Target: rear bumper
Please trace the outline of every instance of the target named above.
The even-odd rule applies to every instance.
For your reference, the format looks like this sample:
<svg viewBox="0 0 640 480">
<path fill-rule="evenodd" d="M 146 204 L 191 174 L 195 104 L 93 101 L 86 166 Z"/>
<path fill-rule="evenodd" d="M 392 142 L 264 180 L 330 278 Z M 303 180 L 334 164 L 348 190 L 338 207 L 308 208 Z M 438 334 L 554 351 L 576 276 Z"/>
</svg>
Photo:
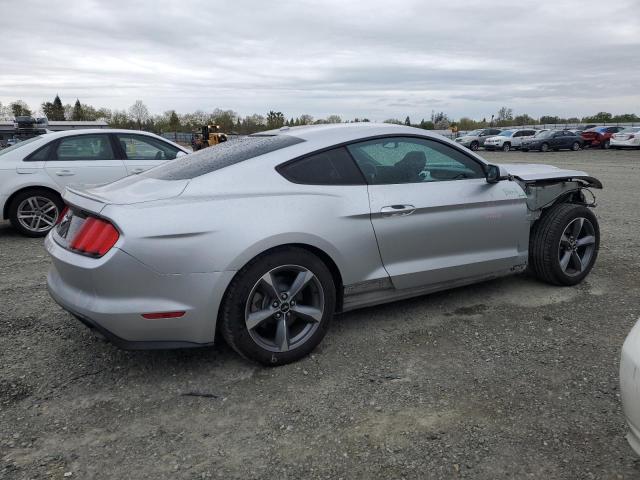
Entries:
<svg viewBox="0 0 640 480">
<path fill-rule="evenodd" d="M 621 148 L 640 148 L 640 139 L 620 140 L 616 140 L 612 138 L 610 141 L 610 147 Z"/>
<path fill-rule="evenodd" d="M 630 429 L 627 438 L 632 449 L 640 456 L 640 320 L 630 332 L 623 346 L 620 365 L 620 371 L 621 397 L 623 405 L 623 409 Z"/>
<path fill-rule="evenodd" d="M 91 328 L 116 345 L 126 349 L 175 348 L 209 345 L 214 341 L 217 313 L 225 290 L 235 272 L 223 272 L 180 274 L 159 274 L 125 252 L 115 248 L 99 259 L 85 257 L 66 250 L 57 244 L 49 234 L 45 241 L 45 246 L 53 261 L 47 280 L 48 291 L 56 302 Z M 142 313 L 169 312 L 184 311 L 184 316 L 177 318 L 149 320 L 142 317 Z"/>
</svg>

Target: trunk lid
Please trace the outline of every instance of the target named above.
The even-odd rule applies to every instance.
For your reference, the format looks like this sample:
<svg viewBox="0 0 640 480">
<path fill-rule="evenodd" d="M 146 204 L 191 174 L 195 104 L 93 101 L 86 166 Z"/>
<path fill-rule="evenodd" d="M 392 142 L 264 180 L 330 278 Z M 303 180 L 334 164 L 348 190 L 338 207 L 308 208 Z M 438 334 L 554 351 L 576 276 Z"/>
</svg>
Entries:
<svg viewBox="0 0 640 480">
<path fill-rule="evenodd" d="M 112 183 L 101 185 L 79 186 L 68 186 L 62 196 L 66 203 L 94 213 L 100 213 L 108 204 L 121 205 L 163 200 L 179 196 L 184 191 L 190 180 L 162 180 L 146 177 L 130 176 Z"/>
</svg>

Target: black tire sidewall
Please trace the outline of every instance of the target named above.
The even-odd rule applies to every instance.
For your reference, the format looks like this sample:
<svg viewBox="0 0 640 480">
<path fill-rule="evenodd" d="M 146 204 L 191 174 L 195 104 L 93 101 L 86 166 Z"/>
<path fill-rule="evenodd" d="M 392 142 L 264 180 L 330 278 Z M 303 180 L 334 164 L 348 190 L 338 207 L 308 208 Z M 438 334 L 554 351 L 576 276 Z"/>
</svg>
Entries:
<svg viewBox="0 0 640 480">
<path fill-rule="evenodd" d="M 9 209 L 9 220 L 14 229 L 23 235 L 34 238 L 43 237 L 47 235 L 50 229 L 44 232 L 33 232 L 23 227 L 18 220 L 17 215 L 18 206 L 27 198 L 38 196 L 47 198 L 55 204 L 58 210 L 58 216 L 64 208 L 64 203 L 59 195 L 50 191 L 42 189 L 30 189 L 16 195 L 12 200 Z"/>
<path fill-rule="evenodd" d="M 550 228 L 554 228 L 553 234 L 548 237 L 549 244 L 545 246 L 545 255 L 549 256 L 553 276 L 561 285 L 575 285 L 581 282 L 590 272 L 597 258 L 599 249 L 600 237 L 599 227 L 597 219 L 594 213 L 587 207 L 579 205 L 574 205 L 575 208 L 563 212 L 555 225 Z M 596 240 L 595 247 L 592 257 L 588 266 L 583 272 L 575 276 L 570 276 L 563 272 L 559 260 L 560 240 L 562 233 L 569 223 L 578 217 L 582 217 L 588 219 L 594 227 Z"/>
<path fill-rule="evenodd" d="M 323 339 L 329 327 L 335 311 L 336 299 L 335 285 L 331 273 L 325 264 L 316 256 L 304 249 L 295 247 L 284 247 L 264 254 L 251 261 L 234 277 L 225 295 L 219 320 L 221 332 L 228 344 L 245 358 L 265 365 L 272 366 L 282 365 L 296 361 L 308 355 Z M 245 325 L 245 308 L 248 297 L 253 287 L 264 274 L 273 269 L 283 265 L 297 265 L 307 268 L 318 278 L 323 289 L 324 299 L 324 314 L 319 326 L 313 335 L 302 346 L 287 352 L 272 352 L 263 348 L 252 339 Z"/>
</svg>

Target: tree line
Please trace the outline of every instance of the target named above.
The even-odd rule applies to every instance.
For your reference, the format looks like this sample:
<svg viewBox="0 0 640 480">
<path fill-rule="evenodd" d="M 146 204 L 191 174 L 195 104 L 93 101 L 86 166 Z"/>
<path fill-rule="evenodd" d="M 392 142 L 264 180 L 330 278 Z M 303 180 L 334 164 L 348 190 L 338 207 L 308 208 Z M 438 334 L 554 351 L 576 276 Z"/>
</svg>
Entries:
<svg viewBox="0 0 640 480">
<path fill-rule="evenodd" d="M 140 129 L 160 134 L 168 132 L 198 132 L 203 125 L 215 124 L 220 126 L 224 132 L 246 134 L 289 126 L 350 122 L 369 122 L 369 118 L 356 118 L 344 121 L 340 115 L 330 115 L 325 118 L 318 118 L 305 114 L 295 117 L 288 117 L 283 112 L 271 110 L 264 115 L 255 114 L 242 117 L 232 110 L 215 109 L 211 112 L 199 110 L 190 113 L 180 114 L 173 110 L 168 110 L 161 114 L 152 115 L 143 101 L 138 100 L 126 110 L 99 108 L 82 103 L 77 98 L 74 104 L 63 104 L 60 98 L 57 94 L 53 100 L 41 103 L 39 111 L 51 121 L 59 121 L 63 120 L 78 121 L 105 120 L 111 128 Z M 443 130 L 454 128 L 464 131 L 493 126 L 502 127 L 543 124 L 615 123 L 640 122 L 640 116 L 631 113 L 614 115 L 607 112 L 600 112 L 591 116 L 566 118 L 552 115 L 546 115 L 536 118 L 526 114 L 514 114 L 513 109 L 502 106 L 490 119 L 475 120 L 468 117 L 453 120 L 444 112 L 432 112 L 429 120 L 423 119 L 417 123 L 412 122 L 408 115 L 404 121 L 393 118 L 386 119 L 385 123 L 403 124 L 429 130 Z M 34 116 L 34 111 L 23 100 L 16 100 L 5 107 L 0 101 L 0 120 L 18 116 Z"/>
</svg>

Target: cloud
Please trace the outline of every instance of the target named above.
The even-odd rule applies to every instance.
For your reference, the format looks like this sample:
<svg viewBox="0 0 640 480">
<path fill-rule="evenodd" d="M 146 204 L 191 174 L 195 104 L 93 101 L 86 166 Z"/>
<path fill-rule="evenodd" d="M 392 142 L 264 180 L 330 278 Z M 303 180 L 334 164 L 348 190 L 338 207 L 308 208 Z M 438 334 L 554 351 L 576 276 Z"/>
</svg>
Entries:
<svg viewBox="0 0 640 480">
<path fill-rule="evenodd" d="M 34 107 L 58 93 L 66 104 L 77 99 L 96 106 L 124 108 L 141 98 L 155 113 L 174 108 L 180 111 L 233 109 L 242 114 L 280 109 L 289 117 L 307 113 L 319 117 L 335 113 L 347 118 L 366 116 L 373 119 L 428 117 L 432 109 L 445 110 L 452 116 L 486 117 L 503 105 L 531 114 L 585 115 L 603 109 L 615 112 L 640 111 L 640 71 L 636 68 L 640 41 L 640 13 L 635 0 L 620 0 L 603 8 L 602 3 L 590 0 L 524 2 L 464 1 L 399 1 L 392 4 L 380 0 L 315 2 L 310 0 L 271 2 L 240 0 L 229 2 L 112 0 L 108 1 L 58 1 L 44 9 L 40 3 L 2 2 L 0 12 L 5 19 L 0 60 L 0 101 L 7 103 L 21 97 Z"/>
</svg>

